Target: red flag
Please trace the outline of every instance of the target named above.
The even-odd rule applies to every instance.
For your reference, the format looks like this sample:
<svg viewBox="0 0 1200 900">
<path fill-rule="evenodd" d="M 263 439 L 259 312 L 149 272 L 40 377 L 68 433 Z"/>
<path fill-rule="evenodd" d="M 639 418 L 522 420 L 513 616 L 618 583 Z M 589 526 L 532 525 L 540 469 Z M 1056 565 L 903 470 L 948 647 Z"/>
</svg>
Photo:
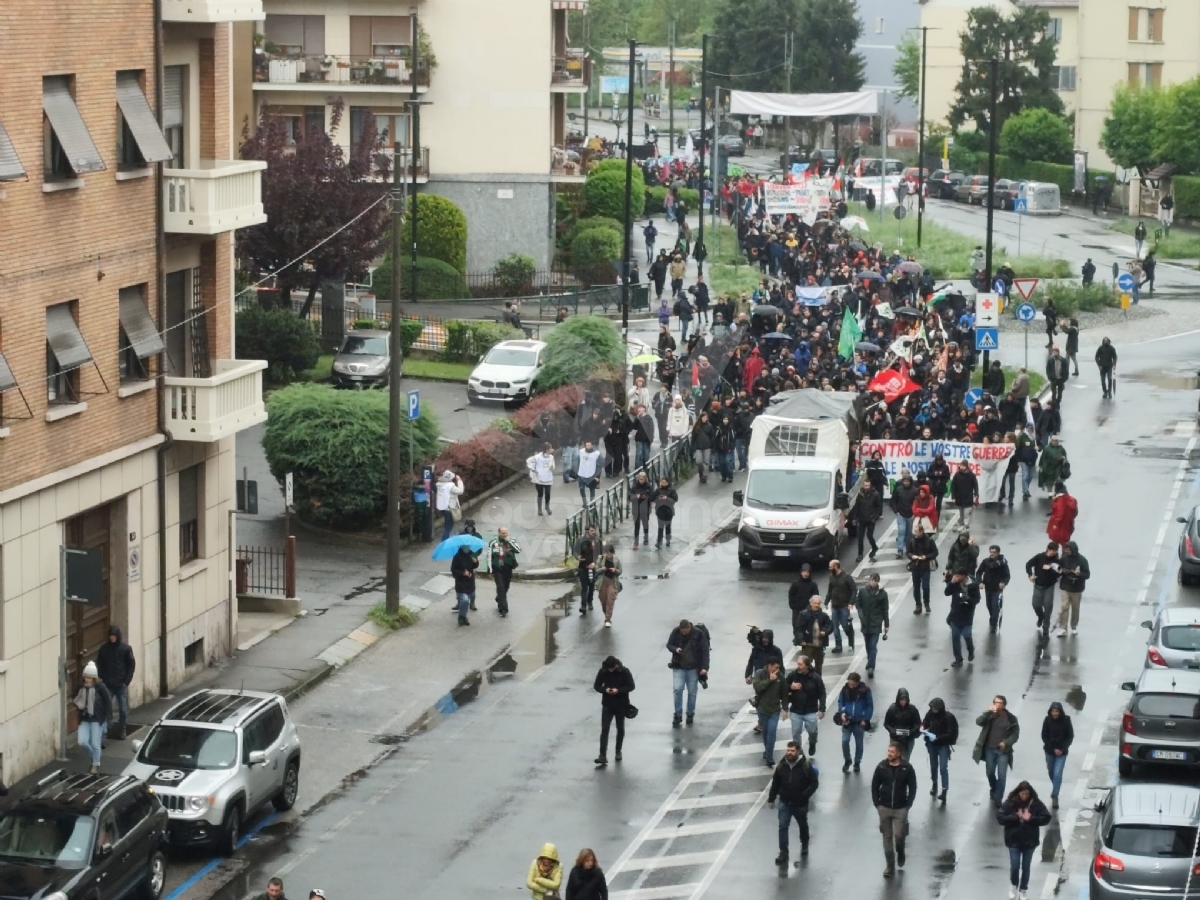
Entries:
<svg viewBox="0 0 1200 900">
<path fill-rule="evenodd" d="M 906 367 L 902 365 L 902 370 L 886 369 L 881 371 L 868 383 L 868 390 L 883 393 L 886 401 L 889 404 L 900 397 L 912 392 L 920 390 L 920 386 L 907 377 Z"/>
</svg>

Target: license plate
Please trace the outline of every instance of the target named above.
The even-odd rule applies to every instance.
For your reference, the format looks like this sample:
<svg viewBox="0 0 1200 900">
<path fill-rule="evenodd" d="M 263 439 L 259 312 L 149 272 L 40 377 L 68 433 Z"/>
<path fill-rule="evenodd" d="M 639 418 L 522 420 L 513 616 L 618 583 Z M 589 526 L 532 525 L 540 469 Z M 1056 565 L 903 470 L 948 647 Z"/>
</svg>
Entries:
<svg viewBox="0 0 1200 900">
<path fill-rule="evenodd" d="M 1176 761 L 1185 761 L 1188 757 L 1187 752 L 1177 751 L 1156 750 L 1151 752 L 1151 757 L 1154 759 Z"/>
<path fill-rule="evenodd" d="M 351 379 L 349 380 L 356 381 L 362 381 L 364 376 L 352 375 L 348 377 Z"/>
<path fill-rule="evenodd" d="M 791 551 L 777 549 L 773 551 L 774 556 L 779 557 L 787 557 L 791 555 Z"/>
</svg>

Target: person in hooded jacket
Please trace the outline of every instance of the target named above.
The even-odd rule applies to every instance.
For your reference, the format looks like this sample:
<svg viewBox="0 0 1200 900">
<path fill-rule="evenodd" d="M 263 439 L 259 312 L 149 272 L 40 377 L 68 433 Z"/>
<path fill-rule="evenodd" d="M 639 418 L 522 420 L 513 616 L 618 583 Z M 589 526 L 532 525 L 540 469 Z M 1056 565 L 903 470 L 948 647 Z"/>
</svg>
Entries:
<svg viewBox="0 0 1200 900">
<path fill-rule="evenodd" d="M 634 535 L 631 549 L 635 551 L 639 549 L 639 536 L 641 541 L 648 544 L 650 539 L 649 532 L 650 517 L 653 510 L 655 486 L 649 481 L 646 470 L 640 470 L 637 475 L 630 489 L 632 496 L 634 524 Z"/>
<path fill-rule="evenodd" d="M 939 520 L 939 513 L 938 506 L 932 494 L 928 484 L 921 484 L 918 488 L 917 496 L 913 503 L 913 514 L 914 526 L 919 523 L 927 534 L 936 534 Z"/>
<path fill-rule="evenodd" d="M 1072 536 L 1078 512 L 1078 504 L 1075 498 L 1069 494 L 1065 485 L 1062 481 L 1055 482 L 1050 516 L 1047 527 L 1047 534 L 1050 540 L 1062 545 L 1066 544 Z"/>
<path fill-rule="evenodd" d="M 909 472 L 906 468 L 902 474 L 900 482 L 893 487 L 890 503 L 892 509 L 896 516 L 897 532 L 897 547 L 896 558 L 900 559 L 905 556 L 907 545 L 912 536 L 913 516 L 913 503 L 917 493 L 917 489 Z"/>
<path fill-rule="evenodd" d="M 913 581 L 914 614 L 921 614 L 923 601 L 925 613 L 930 612 L 930 573 L 936 565 L 939 552 L 936 541 L 918 524 L 914 529 L 914 536 L 908 548 L 909 568 Z"/>
<path fill-rule="evenodd" d="M 965 531 L 969 529 L 974 508 L 979 505 L 979 485 L 977 476 L 971 471 L 968 463 L 964 461 L 959 464 L 958 469 L 952 477 L 950 485 L 951 495 L 960 515 L 959 527 Z"/>
<path fill-rule="evenodd" d="M 775 861 L 777 865 L 786 865 L 789 858 L 789 837 L 790 825 L 793 818 L 797 821 L 801 842 L 801 857 L 807 857 L 810 837 L 807 817 L 809 801 L 819 786 L 818 769 L 801 752 L 799 741 L 788 742 L 784 757 L 775 769 L 771 783 L 768 798 L 768 807 L 774 809 L 779 802 L 778 821 L 779 854 Z"/>
<path fill-rule="evenodd" d="M 792 611 L 793 625 L 797 614 L 808 608 L 810 598 L 819 594 L 817 586 L 811 575 L 811 566 L 806 563 L 801 566 L 800 574 L 797 580 L 789 587 L 788 596 L 789 607 Z"/>
<path fill-rule="evenodd" d="M 951 472 L 948 464 L 941 453 L 937 453 L 927 470 L 931 492 L 936 504 L 939 517 L 942 510 L 942 505 L 947 493 L 947 488 L 951 480 Z"/>
<path fill-rule="evenodd" d="M 563 870 L 556 846 L 547 842 L 542 847 L 537 858 L 531 863 L 527 877 L 527 886 L 531 892 L 532 900 L 545 900 L 548 894 L 557 894 L 562 884 Z"/>
<path fill-rule="evenodd" d="M 861 676 L 856 672 L 850 672 L 847 676 L 847 681 L 838 695 L 836 713 L 833 722 L 842 728 L 843 773 L 847 772 L 851 769 L 850 740 L 854 738 L 855 746 L 853 765 L 855 773 L 860 770 L 863 751 L 863 739 L 874 713 L 873 696 L 869 687 L 861 681 Z"/>
<path fill-rule="evenodd" d="M 630 695 L 635 689 L 635 682 L 631 672 L 625 668 L 619 659 L 610 655 L 604 661 L 594 680 L 594 690 L 602 695 L 602 712 L 599 755 L 594 762 L 600 766 L 607 765 L 607 751 L 610 726 L 616 720 L 616 749 L 615 757 L 617 762 L 622 761 L 622 749 L 625 731 L 625 723 L 630 705 Z"/>
<path fill-rule="evenodd" d="M 112 703 L 118 716 L 118 722 L 115 730 L 107 736 L 114 740 L 124 740 L 126 735 L 128 708 L 128 687 L 135 673 L 136 665 L 134 654 L 130 645 L 123 641 L 122 632 L 118 625 L 114 624 L 110 626 L 107 642 L 98 649 L 96 661 L 100 680 L 108 690 L 112 698 Z"/>
<path fill-rule="evenodd" d="M 1010 890 L 1010 897 L 1026 900 L 1034 852 L 1040 843 L 1040 828 L 1050 824 L 1053 817 L 1028 781 L 1021 781 L 1006 798 L 997 812 L 997 821 L 1004 829 L 1004 840 L 1009 852 L 1010 864 L 1010 881 L 1015 895 Z"/>
<path fill-rule="evenodd" d="M 745 683 L 751 684 L 754 673 L 766 667 L 767 663 L 773 659 L 777 661 L 782 665 L 783 657 L 781 648 L 774 644 L 774 632 L 770 629 L 758 630 L 745 671 Z"/>
<path fill-rule="evenodd" d="M 870 544 L 870 560 L 874 563 L 878 549 L 875 536 L 876 525 L 882 516 L 883 508 L 882 495 L 875 488 L 869 477 L 863 483 L 859 493 L 848 515 L 848 519 L 857 524 L 857 561 L 862 561 L 864 557 L 864 539 Z"/>
<path fill-rule="evenodd" d="M 605 877 L 598 864 L 594 851 L 589 848 L 584 848 L 579 852 L 574 866 L 568 877 L 564 900 L 608 900 L 608 889 Z"/>
<path fill-rule="evenodd" d="M 955 572 L 945 588 L 945 594 L 951 598 L 950 607 L 946 621 L 950 628 L 954 660 L 951 665 L 956 668 L 961 667 L 963 663 L 961 643 L 965 643 L 968 655 L 967 662 L 974 662 L 975 650 L 972 634 L 973 616 L 980 599 L 978 586 L 969 573 Z"/>
<path fill-rule="evenodd" d="M 947 580 L 955 574 L 972 574 L 976 571 L 979 549 L 971 537 L 969 531 L 964 530 L 958 536 L 948 552 L 945 571 Z"/>
<path fill-rule="evenodd" d="M 949 787 L 948 766 L 952 748 L 957 742 L 959 730 L 957 719 L 953 714 L 946 710 L 944 701 L 940 698 L 933 698 L 921 724 L 921 732 L 930 758 L 931 787 L 930 796 L 938 796 L 939 772 L 942 790 L 939 799 L 944 805 Z"/>
<path fill-rule="evenodd" d="M 1003 599 L 1003 590 L 1011 580 L 1011 573 L 1006 558 L 1002 555 L 1000 545 L 990 545 L 989 555 L 980 562 L 975 573 L 976 580 L 982 584 L 989 616 L 989 632 L 995 632 L 999 625 Z"/>
<path fill-rule="evenodd" d="M 1074 731 L 1070 716 L 1066 714 L 1061 703 L 1056 701 L 1051 703 L 1046 717 L 1043 722 L 1041 735 L 1047 768 L 1052 787 L 1051 799 L 1053 808 L 1058 808 L 1058 798 L 1061 788 L 1062 778 L 1068 752 L 1074 738 Z"/>
<path fill-rule="evenodd" d="M 911 755 L 912 749 L 918 736 L 921 724 L 921 717 L 918 709 L 911 703 L 907 689 L 901 687 L 897 693 L 896 700 L 886 711 L 883 722 L 892 742 L 900 747 L 903 759 L 907 762 Z"/>
<path fill-rule="evenodd" d="M 1061 607 L 1056 637 L 1065 637 L 1068 633 L 1077 634 L 1081 598 L 1086 582 L 1090 577 L 1090 567 L 1086 558 L 1080 554 L 1076 542 L 1068 541 L 1063 546 L 1063 553 L 1060 559 L 1061 570 L 1059 585 L 1061 597 Z"/>
<path fill-rule="evenodd" d="M 860 625 L 867 653 L 866 664 L 866 671 L 868 678 L 873 678 L 876 666 L 878 645 L 881 635 L 886 635 L 890 627 L 889 614 L 889 600 L 887 591 L 880 587 L 880 576 L 873 572 L 868 578 L 868 585 L 859 589 L 856 602 L 859 611 Z"/>
<path fill-rule="evenodd" d="M 653 501 L 657 523 L 657 536 L 655 549 L 661 549 L 665 534 L 666 546 L 671 547 L 671 527 L 675 512 L 675 506 L 678 501 L 678 493 L 672 486 L 669 478 L 664 476 L 659 480 L 659 485 L 653 496 Z"/>
<path fill-rule="evenodd" d="M 815 594 L 809 599 L 809 607 L 793 614 L 793 644 L 801 647 L 801 653 L 812 659 L 815 670 L 821 671 L 832 624 L 831 618 L 822 608 L 822 602 L 819 595 Z"/>
<path fill-rule="evenodd" d="M 451 567 L 457 604 L 458 626 L 470 625 L 467 614 L 468 610 L 472 607 L 476 593 L 475 570 L 479 567 L 479 559 L 466 544 L 461 544 L 458 548 L 452 560 Z"/>
<path fill-rule="evenodd" d="M 1025 569 L 1028 578 L 1033 585 L 1032 606 L 1037 616 L 1037 625 L 1043 636 L 1048 638 L 1054 603 L 1054 589 L 1061 576 L 1061 561 L 1058 556 L 1059 546 L 1054 542 L 1049 542 L 1046 550 L 1032 557 L 1026 562 Z"/>
</svg>

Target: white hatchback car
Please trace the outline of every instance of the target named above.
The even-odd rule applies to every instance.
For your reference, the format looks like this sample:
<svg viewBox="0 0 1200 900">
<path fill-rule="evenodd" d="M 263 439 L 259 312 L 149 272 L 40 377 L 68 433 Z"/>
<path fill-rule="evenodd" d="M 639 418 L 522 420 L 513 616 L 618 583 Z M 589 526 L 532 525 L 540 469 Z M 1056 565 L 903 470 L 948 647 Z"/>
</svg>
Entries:
<svg viewBox="0 0 1200 900">
<path fill-rule="evenodd" d="M 542 364 L 545 342 L 534 340 L 509 340 L 500 342 L 493 346 L 469 376 L 467 392 L 469 402 L 494 401 L 517 403 L 528 399 L 538 391 L 537 376 Z"/>
</svg>

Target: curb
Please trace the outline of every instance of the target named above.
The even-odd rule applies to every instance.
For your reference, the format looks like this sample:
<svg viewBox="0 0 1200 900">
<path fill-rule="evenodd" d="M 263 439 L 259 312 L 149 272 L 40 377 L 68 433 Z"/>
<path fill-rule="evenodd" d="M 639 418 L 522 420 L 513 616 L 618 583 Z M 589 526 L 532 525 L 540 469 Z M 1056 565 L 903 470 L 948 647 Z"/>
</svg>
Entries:
<svg viewBox="0 0 1200 900">
<path fill-rule="evenodd" d="M 334 671 L 336 667 L 327 664 L 310 668 L 300 680 L 284 691 L 280 692 L 286 702 L 290 702 L 302 696 L 328 678 Z"/>
<path fill-rule="evenodd" d="M 391 632 L 367 619 L 359 626 L 317 655 L 316 658 L 324 662 L 330 672 L 342 667 L 379 641 L 383 637 Z"/>
<path fill-rule="evenodd" d="M 523 570 L 519 569 L 514 574 L 514 580 L 521 581 L 554 581 L 558 580 L 567 581 L 573 578 L 572 570 L 561 567 L 542 567 Z"/>
</svg>

